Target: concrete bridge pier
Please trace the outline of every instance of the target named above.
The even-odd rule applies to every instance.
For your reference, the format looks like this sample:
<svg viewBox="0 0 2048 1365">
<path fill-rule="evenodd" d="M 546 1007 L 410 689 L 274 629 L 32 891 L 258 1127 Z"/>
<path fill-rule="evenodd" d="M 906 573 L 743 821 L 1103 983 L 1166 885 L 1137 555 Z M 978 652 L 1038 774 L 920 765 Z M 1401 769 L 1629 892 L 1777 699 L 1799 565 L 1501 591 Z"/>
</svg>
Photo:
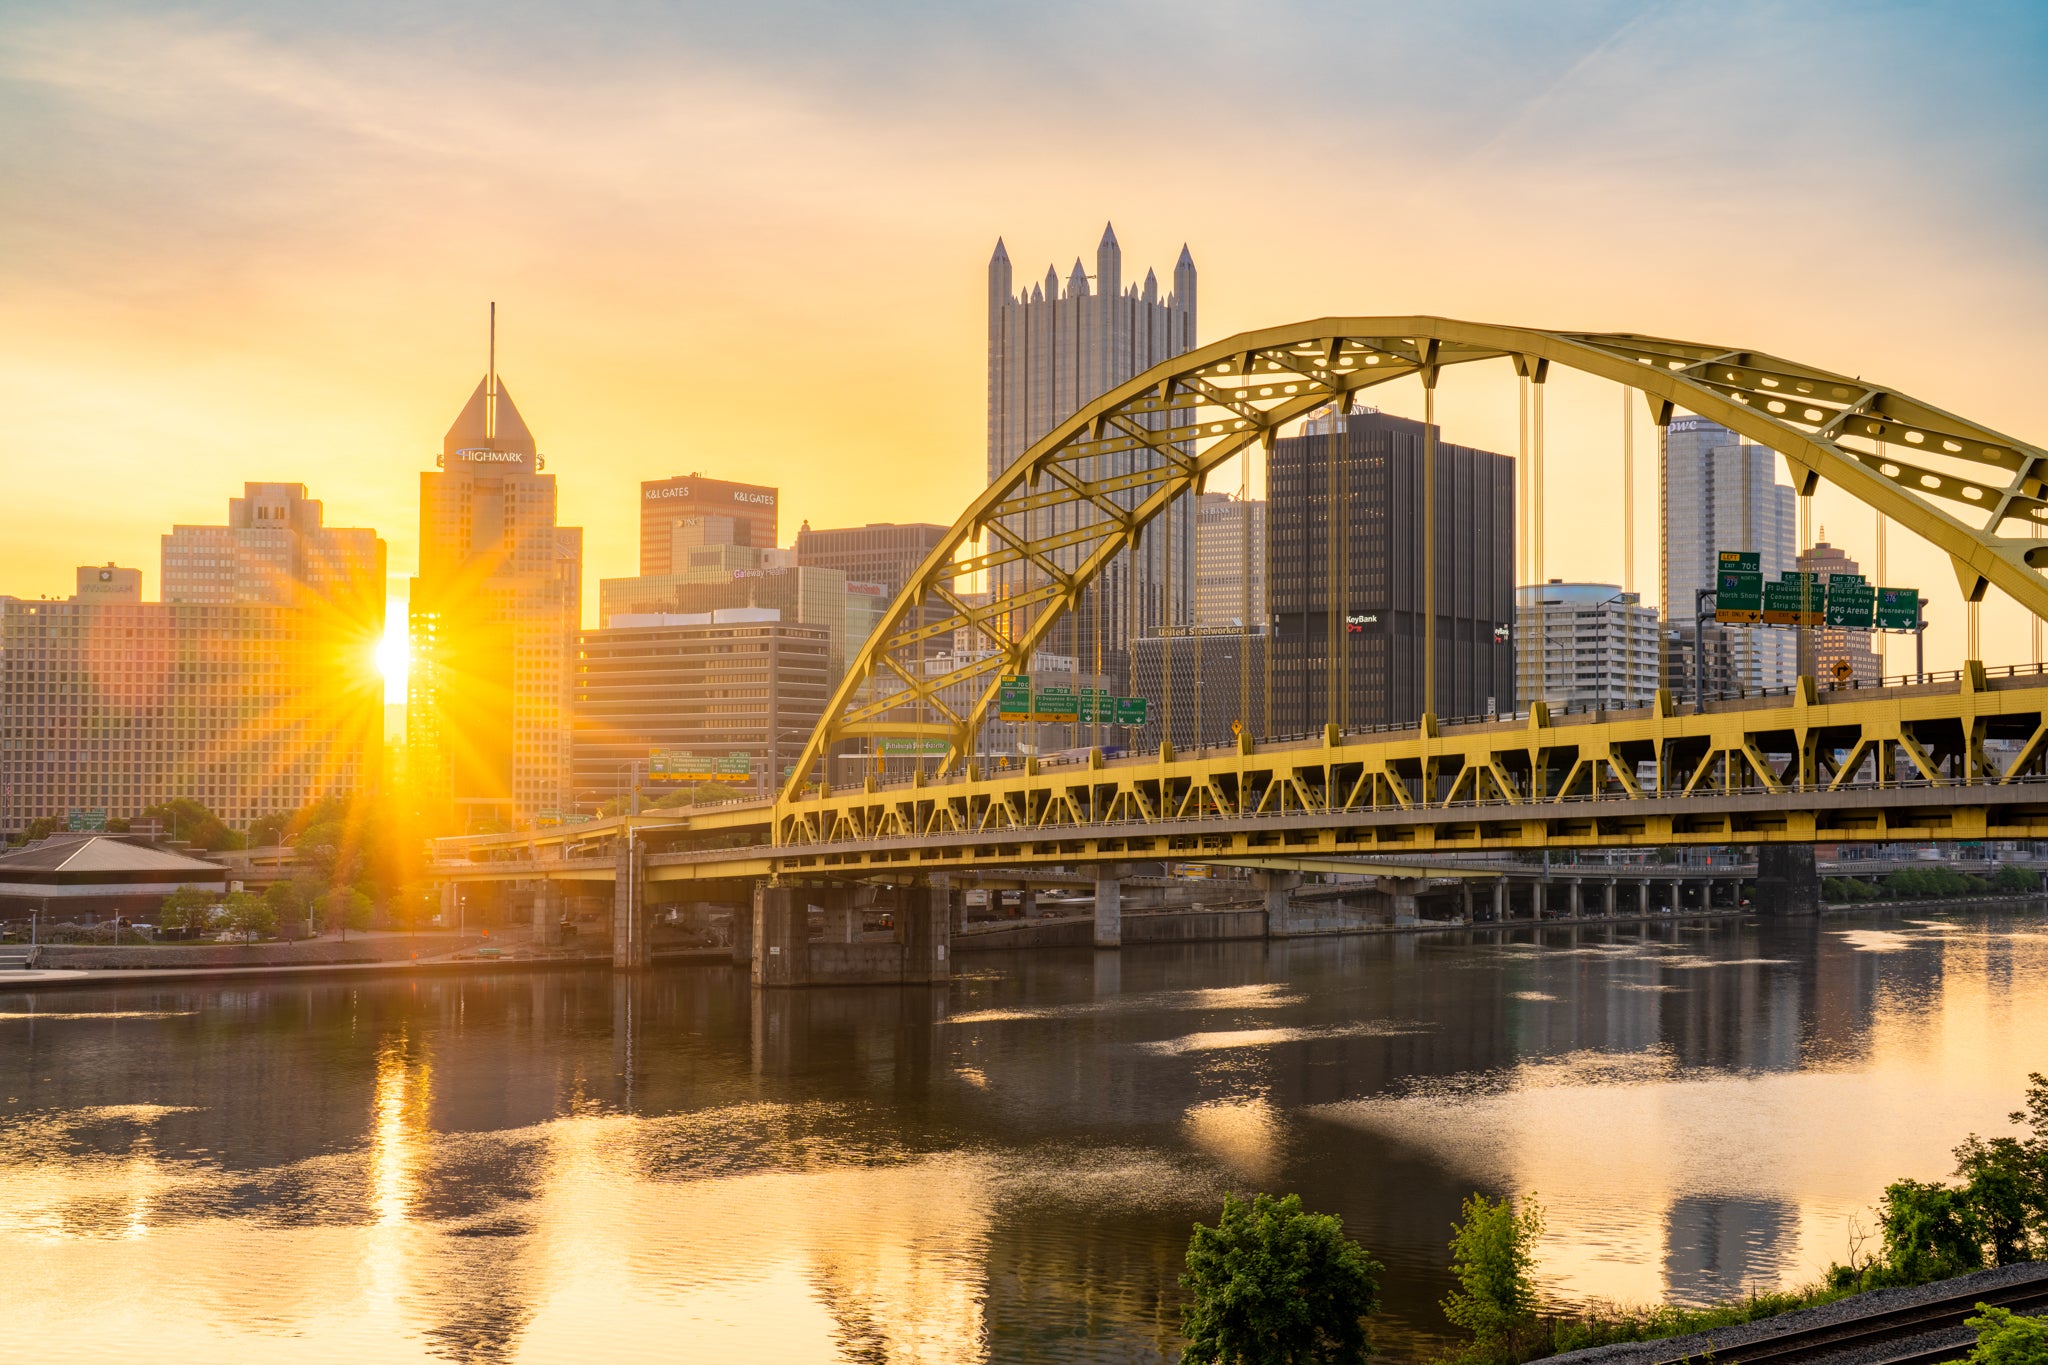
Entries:
<svg viewBox="0 0 2048 1365">
<path fill-rule="evenodd" d="M 1259 892 L 1265 914 L 1267 937 L 1285 936 L 1292 931 L 1294 918 L 1291 892 L 1301 885 L 1300 873 L 1256 870 L 1252 874 L 1253 888 Z"/>
<path fill-rule="evenodd" d="M 823 910 L 823 941 L 829 943 L 851 943 L 860 941 L 863 919 L 862 913 L 856 903 L 857 889 L 850 887 L 809 888 L 802 894 L 806 904 L 806 916 L 811 905 Z"/>
<path fill-rule="evenodd" d="M 1569 916 L 1575 920 L 1584 917 L 1583 878 L 1573 876 L 1568 881 L 1568 896 Z"/>
<path fill-rule="evenodd" d="M 1813 846 L 1806 844 L 1765 844 L 1758 847 L 1757 908 L 1764 913 L 1786 915 L 1818 914 L 1821 906 L 1820 883 Z"/>
<path fill-rule="evenodd" d="M 1095 896 L 1093 912 L 1093 946 L 1098 949 L 1121 948 L 1121 879 L 1125 869 L 1118 864 L 1099 864 L 1095 872 Z"/>
<path fill-rule="evenodd" d="M 731 908 L 731 960 L 734 965 L 746 965 L 753 961 L 754 929 L 754 911 L 752 902 L 745 905 L 736 905 Z M 756 883 L 754 899 L 758 899 L 761 883 Z"/>
<path fill-rule="evenodd" d="M 1531 922 L 1540 922 L 1544 916 L 1547 906 L 1547 883 L 1540 877 L 1532 880 L 1531 887 Z"/>
<path fill-rule="evenodd" d="M 1416 924 L 1420 918 L 1420 896 L 1427 884 L 1423 879 L 1382 877 L 1378 879 L 1378 887 L 1387 897 L 1392 925 L 1399 926 Z"/>
<path fill-rule="evenodd" d="M 1618 879 L 1609 877 L 1603 881 L 1603 917 L 1611 919 L 1616 916 L 1617 908 Z"/>
<path fill-rule="evenodd" d="M 651 925 L 644 879 L 644 849 L 635 838 L 619 841 L 616 853 L 612 939 L 613 966 L 615 970 L 643 969 L 651 964 Z"/>
<path fill-rule="evenodd" d="M 555 882 L 544 880 L 536 884 L 531 913 L 532 941 L 535 948 L 552 948 L 559 945 L 564 899 L 561 887 Z"/>
<path fill-rule="evenodd" d="M 1494 923 L 1500 923 L 1506 920 L 1509 908 L 1508 893 L 1509 884 L 1506 877 L 1500 877 L 1493 882 L 1492 895 L 1492 907 Z"/>
</svg>

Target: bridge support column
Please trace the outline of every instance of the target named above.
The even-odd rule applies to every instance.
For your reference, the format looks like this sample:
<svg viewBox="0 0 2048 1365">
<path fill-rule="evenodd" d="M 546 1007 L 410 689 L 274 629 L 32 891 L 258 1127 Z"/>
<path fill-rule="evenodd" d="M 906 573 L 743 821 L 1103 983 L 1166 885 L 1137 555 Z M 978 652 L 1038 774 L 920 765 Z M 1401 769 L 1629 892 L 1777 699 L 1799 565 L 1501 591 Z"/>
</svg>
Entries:
<svg viewBox="0 0 2048 1365">
<path fill-rule="evenodd" d="M 560 886 L 555 882 L 543 880 L 537 884 L 531 911 L 532 945 L 536 948 L 553 948 L 560 944 L 560 925 L 563 914 L 563 895 Z"/>
<path fill-rule="evenodd" d="M 734 965 L 743 965 L 753 962 L 754 920 L 752 901 L 747 904 L 731 906 L 731 960 Z M 756 896 L 760 887 L 764 883 L 757 883 L 755 889 Z"/>
<path fill-rule="evenodd" d="M 1616 878 L 1607 878 L 1603 885 L 1603 917 L 1611 919 L 1616 915 L 1618 882 Z"/>
<path fill-rule="evenodd" d="M 1543 878 L 1539 877 L 1532 881 L 1531 900 L 1531 922 L 1541 922 L 1547 907 L 1547 883 Z"/>
<path fill-rule="evenodd" d="M 809 906 L 815 905 L 823 910 L 823 941 L 829 943 L 851 943 L 859 941 L 863 916 L 855 903 L 857 893 L 854 887 L 811 888 L 803 892 L 807 914 Z"/>
<path fill-rule="evenodd" d="M 1508 915 L 1508 893 L 1509 885 L 1506 877 L 1500 877 L 1493 883 L 1492 896 L 1493 919 L 1495 923 L 1504 922 Z"/>
<path fill-rule="evenodd" d="M 1036 913 L 1036 892 L 1035 888 L 1026 887 L 1019 891 L 1017 903 L 1019 917 L 1026 920 L 1033 918 Z"/>
<path fill-rule="evenodd" d="M 1419 896 L 1427 883 L 1419 878 L 1379 878 L 1379 885 L 1388 898 L 1392 924 L 1396 926 L 1413 925 L 1419 921 Z"/>
<path fill-rule="evenodd" d="M 651 962 L 649 917 L 644 882 L 644 850 L 635 839 L 621 840 L 616 853 L 612 934 L 613 969 L 629 970 L 647 967 Z"/>
<path fill-rule="evenodd" d="M 1574 919 L 1584 918 L 1583 880 L 1578 877 L 1571 877 L 1568 883 L 1568 896 L 1569 916 Z"/>
<path fill-rule="evenodd" d="M 906 984 L 945 982 L 950 974 L 949 904 L 951 893 L 941 873 L 929 883 L 908 885 L 900 889 L 896 925 L 897 942 L 902 945 L 901 980 Z"/>
<path fill-rule="evenodd" d="M 1300 873 L 1255 870 L 1252 876 L 1253 886 L 1260 894 L 1265 914 L 1267 937 L 1285 936 L 1294 930 L 1291 892 L 1301 885 Z"/>
<path fill-rule="evenodd" d="M 785 987 L 805 984 L 808 978 L 809 920 L 807 894 L 797 888 L 757 883 L 752 911 L 754 952 L 750 976 L 755 987 Z"/>
<path fill-rule="evenodd" d="M 1475 901 L 1471 878 L 1461 878 L 1460 883 L 1462 914 L 1464 923 L 1469 925 L 1473 922 Z"/>
<path fill-rule="evenodd" d="M 1098 864 L 1095 871 L 1095 898 L 1093 912 L 1093 946 L 1099 949 L 1121 948 L 1121 879 L 1125 869 L 1118 864 Z"/>
<path fill-rule="evenodd" d="M 1821 873 L 1812 860 L 1812 845 L 1808 843 L 1766 843 L 1757 847 L 1757 909 L 1768 915 L 1819 915 L 1821 911 Z"/>
</svg>

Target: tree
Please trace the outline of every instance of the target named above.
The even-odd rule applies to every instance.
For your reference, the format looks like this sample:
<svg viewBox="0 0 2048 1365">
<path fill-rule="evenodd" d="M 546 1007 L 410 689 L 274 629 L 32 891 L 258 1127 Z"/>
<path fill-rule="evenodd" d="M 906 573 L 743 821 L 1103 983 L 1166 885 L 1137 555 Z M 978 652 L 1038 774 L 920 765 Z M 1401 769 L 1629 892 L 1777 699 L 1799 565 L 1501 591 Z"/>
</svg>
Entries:
<svg viewBox="0 0 2048 1365">
<path fill-rule="evenodd" d="M 334 887 L 323 898 L 326 929 L 339 931 L 345 942 L 348 930 L 365 931 L 370 927 L 373 904 L 367 895 L 352 887 Z"/>
<path fill-rule="evenodd" d="M 282 937 L 296 939 L 301 936 L 305 920 L 304 904 L 293 885 L 286 882 L 275 882 L 264 891 L 263 900 L 270 913 L 274 933 L 279 931 Z"/>
<path fill-rule="evenodd" d="M 1495 1203 L 1474 1192 L 1462 1206 L 1463 1222 L 1453 1226 L 1452 1269 L 1461 1286 L 1442 1305 L 1448 1320 L 1471 1333 L 1477 1345 L 1511 1348 L 1537 1325 L 1537 1303 L 1533 1280 L 1534 1245 L 1543 1228 L 1542 1209 L 1529 1197 L 1519 1213 L 1507 1196 Z"/>
<path fill-rule="evenodd" d="M 194 886 L 183 886 L 166 896 L 159 909 L 158 925 L 167 930 L 202 932 L 211 924 L 213 900 L 211 893 Z"/>
<path fill-rule="evenodd" d="M 142 811 L 143 818 L 156 820 L 164 832 L 204 850 L 213 852 L 242 847 L 242 837 L 231 829 L 203 804 L 189 797 L 181 797 L 151 805 Z"/>
<path fill-rule="evenodd" d="M 1260 1193 L 1249 1205 L 1227 1194 L 1217 1227 L 1194 1225 L 1180 1282 L 1193 1296 L 1183 1311 L 1182 1329 L 1189 1342 L 1181 1357 L 1185 1365 L 1353 1365 L 1369 1357 L 1364 1319 L 1378 1308 L 1376 1276 L 1383 1268 L 1343 1232 L 1338 1217 L 1305 1213 L 1296 1194 L 1277 1200 Z"/>
<path fill-rule="evenodd" d="M 274 932 L 277 922 L 275 910 L 265 898 L 246 891 L 238 891 L 230 894 L 224 903 L 225 918 L 229 927 L 251 941 L 256 937 Z"/>
<path fill-rule="evenodd" d="M 1965 1325 L 1978 1333 L 1976 1346 L 1966 1360 L 1968 1365 L 2048 1365 L 2048 1319 L 2016 1315 L 2007 1309 L 1978 1303 L 1978 1314 L 1967 1319 Z"/>
<path fill-rule="evenodd" d="M 1879 1211 L 1886 1266 L 1902 1283 L 1919 1284 L 1984 1268 L 1982 1225 L 1963 1188 L 1907 1179 L 1896 1181 L 1886 1187 Z"/>
</svg>

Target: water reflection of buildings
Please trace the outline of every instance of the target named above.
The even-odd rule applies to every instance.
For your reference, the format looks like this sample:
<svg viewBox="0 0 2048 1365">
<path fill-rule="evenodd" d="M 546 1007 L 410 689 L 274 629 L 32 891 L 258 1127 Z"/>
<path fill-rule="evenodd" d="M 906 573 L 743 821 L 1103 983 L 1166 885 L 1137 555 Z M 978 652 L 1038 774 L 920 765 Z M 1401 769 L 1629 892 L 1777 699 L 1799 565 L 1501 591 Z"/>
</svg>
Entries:
<svg viewBox="0 0 2048 1365">
<path fill-rule="evenodd" d="M 1796 1206 L 1785 1200 L 1688 1195 L 1672 1201 L 1665 1214 L 1664 1277 L 1669 1297 L 1680 1302 L 1703 1303 L 1726 1300 L 1753 1286 L 1775 1287 L 1786 1269 L 1799 1220 Z"/>
</svg>

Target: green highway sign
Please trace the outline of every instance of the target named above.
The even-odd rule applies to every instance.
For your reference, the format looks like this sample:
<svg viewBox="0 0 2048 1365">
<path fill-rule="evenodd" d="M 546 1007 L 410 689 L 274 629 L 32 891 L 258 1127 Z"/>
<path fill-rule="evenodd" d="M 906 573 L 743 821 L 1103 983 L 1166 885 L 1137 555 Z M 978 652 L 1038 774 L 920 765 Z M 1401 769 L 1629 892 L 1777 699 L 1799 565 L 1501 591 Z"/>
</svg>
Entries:
<svg viewBox="0 0 2048 1365">
<path fill-rule="evenodd" d="M 1809 575 L 1806 581 L 1784 581 L 1763 584 L 1762 621 L 1767 624 L 1807 626 L 1820 624 L 1825 611 L 1826 591 L 1822 585 L 1812 582 Z"/>
<path fill-rule="evenodd" d="M 1126 726 L 1142 726 L 1147 723 L 1148 711 L 1148 701 L 1144 698 L 1117 697 L 1115 724 Z"/>
<path fill-rule="evenodd" d="M 1036 690 L 1031 705 L 1031 719 L 1043 722 L 1070 722 L 1078 719 L 1078 698 L 1073 687 L 1050 687 Z"/>
<path fill-rule="evenodd" d="M 1718 567 L 1723 572 L 1733 571 L 1755 574 L 1761 573 L 1760 552 L 1743 552 L 1722 550 L 1718 552 Z"/>
<path fill-rule="evenodd" d="M 1917 629 L 1920 611 L 1920 601 L 1917 588 L 1876 588 L 1875 621 L 1876 629 L 1911 631 Z"/>
<path fill-rule="evenodd" d="M 1013 675 L 1000 678 L 998 692 L 998 720 L 1027 720 L 1031 718 L 1032 693 L 1031 681 L 1028 675 Z"/>
<path fill-rule="evenodd" d="M 106 809 L 84 809 L 72 808 L 67 811 L 67 832 L 100 832 L 106 830 L 107 814 Z"/>
<path fill-rule="evenodd" d="M 1829 582 L 1824 612 L 1824 622 L 1827 626 L 1855 629 L 1868 629 L 1872 626 L 1875 611 L 1876 589 L 1862 582 L 1843 582 L 1845 576 L 1837 575 Z"/>
<path fill-rule="evenodd" d="M 877 739 L 875 753 L 885 756 L 942 756 L 948 751 L 949 743 L 946 739 L 937 737 L 882 737 Z"/>
<path fill-rule="evenodd" d="M 1761 572 L 1746 570 L 1732 570 L 1724 567 L 1718 574 L 1715 619 L 1719 623 L 1754 623 L 1760 620 L 1763 603 L 1763 585 Z"/>
<path fill-rule="evenodd" d="M 1831 588 L 1838 586 L 1847 586 L 1864 585 L 1868 582 L 1862 574 L 1836 572 L 1828 575 L 1828 582 Z"/>
</svg>

